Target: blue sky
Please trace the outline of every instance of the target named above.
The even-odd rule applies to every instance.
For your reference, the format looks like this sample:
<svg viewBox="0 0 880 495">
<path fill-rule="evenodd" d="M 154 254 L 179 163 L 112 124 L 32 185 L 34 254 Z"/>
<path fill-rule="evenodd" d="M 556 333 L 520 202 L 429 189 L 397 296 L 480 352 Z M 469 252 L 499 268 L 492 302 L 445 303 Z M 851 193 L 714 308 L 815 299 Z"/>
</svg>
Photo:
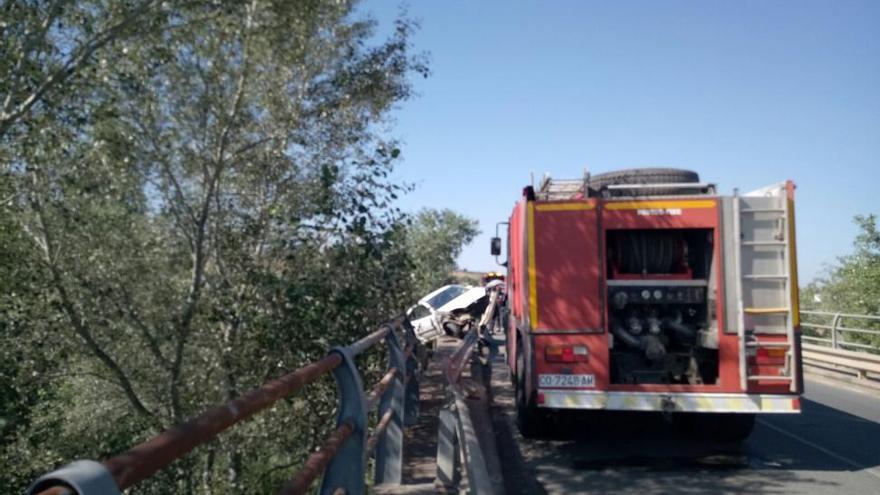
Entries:
<svg viewBox="0 0 880 495">
<path fill-rule="evenodd" d="M 851 220 L 855 214 L 880 213 L 880 1 L 751 1 L 499 2 L 413 1 L 406 8 L 422 25 L 412 40 L 416 50 L 430 53 L 432 77 L 415 82 L 419 97 L 404 103 L 396 113 L 395 134 L 402 140 L 403 159 L 397 175 L 418 187 L 401 205 L 410 211 L 422 207 L 451 208 L 479 220 L 483 234 L 459 257 L 460 266 L 474 270 L 494 269 L 494 259 L 488 255 L 488 240 L 497 221 L 504 221 L 531 172 L 563 178 L 580 176 L 585 166 L 595 173 L 629 167 L 671 166 L 693 169 L 728 194 L 735 186 L 745 191 L 789 178 L 798 184 L 797 222 L 801 281 L 809 281 L 838 256 L 849 252 L 856 229 Z M 369 0 L 360 6 L 387 27 L 402 4 L 383 0 Z"/>
</svg>

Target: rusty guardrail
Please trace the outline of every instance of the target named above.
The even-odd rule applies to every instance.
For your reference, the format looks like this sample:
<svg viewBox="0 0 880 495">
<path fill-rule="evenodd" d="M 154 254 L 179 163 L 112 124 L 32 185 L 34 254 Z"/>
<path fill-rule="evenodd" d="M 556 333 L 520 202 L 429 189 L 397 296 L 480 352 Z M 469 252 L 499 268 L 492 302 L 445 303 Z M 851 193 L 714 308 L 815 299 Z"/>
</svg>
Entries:
<svg viewBox="0 0 880 495">
<path fill-rule="evenodd" d="M 281 399 L 295 393 L 324 374 L 332 372 L 337 382 L 339 401 L 335 429 L 299 471 L 279 492 L 285 494 L 304 494 L 319 475 L 323 475 L 320 493 L 364 494 L 366 490 L 364 477 L 368 454 L 375 458 L 375 483 L 400 484 L 402 465 L 403 424 L 412 424 L 418 414 L 418 384 L 416 373 L 415 349 L 418 344 L 408 320 L 400 316 L 381 326 L 378 330 L 347 346 L 334 348 L 323 358 L 267 383 L 223 405 L 214 407 L 188 422 L 175 426 L 127 451 L 102 462 L 88 460 L 77 461 L 41 477 L 32 484 L 27 493 L 31 495 L 116 495 L 151 476 L 233 425 L 265 409 Z M 385 376 L 369 391 L 365 392 L 354 358 L 384 340 L 387 346 L 389 362 Z M 378 423 L 369 438 L 367 420 L 369 412 L 378 405 Z M 401 347 L 399 332 L 403 337 L 406 347 Z"/>
</svg>

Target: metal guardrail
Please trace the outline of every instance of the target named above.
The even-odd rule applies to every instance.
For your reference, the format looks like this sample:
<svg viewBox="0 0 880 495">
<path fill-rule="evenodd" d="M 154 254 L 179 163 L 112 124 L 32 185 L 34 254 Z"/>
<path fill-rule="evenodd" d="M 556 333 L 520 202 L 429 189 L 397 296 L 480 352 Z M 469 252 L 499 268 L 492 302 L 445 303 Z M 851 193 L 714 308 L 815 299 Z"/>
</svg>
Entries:
<svg viewBox="0 0 880 495">
<path fill-rule="evenodd" d="M 843 371 L 855 374 L 858 379 L 869 379 L 869 373 L 880 376 L 880 355 L 851 351 L 810 344 L 802 344 L 802 355 L 804 364 L 824 368 L 829 368 L 835 371 Z"/>
<path fill-rule="evenodd" d="M 415 353 L 418 344 L 407 318 L 400 316 L 381 326 L 378 330 L 348 346 L 334 348 L 323 358 L 267 383 L 225 404 L 210 409 L 194 419 L 174 427 L 106 461 L 77 461 L 41 477 L 30 486 L 28 495 L 115 495 L 149 477 L 230 427 L 298 391 L 328 372 L 333 372 L 339 391 L 336 427 L 320 448 L 307 459 L 304 466 L 281 490 L 281 494 L 303 494 L 323 472 L 320 494 L 365 494 L 365 474 L 368 454 L 375 456 L 375 483 L 399 484 L 401 480 L 403 425 L 413 423 L 418 413 L 418 386 Z M 365 392 L 354 358 L 384 340 L 387 346 L 389 360 L 386 374 L 370 391 Z M 378 419 L 372 434 L 368 436 L 368 413 L 378 405 Z M 398 331 L 403 337 L 405 348 L 401 346 Z"/>
<path fill-rule="evenodd" d="M 856 327 L 854 322 L 880 322 L 880 316 L 818 311 L 801 311 L 801 327 L 815 335 L 802 335 L 802 357 L 805 365 L 829 369 L 834 371 L 851 373 L 860 379 L 870 378 L 869 374 L 880 376 L 880 346 L 862 342 L 854 342 L 851 337 L 855 335 L 877 335 L 880 342 L 880 330 L 876 329 Z M 813 317 L 821 322 L 804 321 L 804 316 Z M 845 320 L 850 326 L 843 325 Z"/>
<path fill-rule="evenodd" d="M 843 320 L 856 321 L 875 321 L 880 323 L 880 316 L 850 314 L 846 313 L 802 310 L 800 313 L 802 317 L 800 324 L 803 329 L 811 330 L 824 336 L 802 335 L 802 340 L 821 345 L 827 345 L 834 349 L 844 349 L 849 348 L 880 352 L 880 346 L 851 341 L 847 339 L 847 334 L 876 335 L 880 341 L 880 330 L 847 326 L 841 324 Z M 814 316 L 826 321 L 822 323 L 816 323 L 804 321 L 804 316 Z"/>
<path fill-rule="evenodd" d="M 471 362 L 471 357 L 476 346 L 495 313 L 498 291 L 491 291 L 489 303 L 481 319 L 474 328 L 465 335 L 461 344 L 446 362 L 444 370 L 450 394 L 450 404 L 440 411 L 438 435 L 437 468 L 438 480 L 449 489 L 456 489 L 460 481 L 459 467 L 464 465 L 470 494 L 490 495 L 497 492 L 492 482 L 487 461 L 477 435 L 466 400 L 466 395 L 459 381 L 464 368 Z"/>
</svg>

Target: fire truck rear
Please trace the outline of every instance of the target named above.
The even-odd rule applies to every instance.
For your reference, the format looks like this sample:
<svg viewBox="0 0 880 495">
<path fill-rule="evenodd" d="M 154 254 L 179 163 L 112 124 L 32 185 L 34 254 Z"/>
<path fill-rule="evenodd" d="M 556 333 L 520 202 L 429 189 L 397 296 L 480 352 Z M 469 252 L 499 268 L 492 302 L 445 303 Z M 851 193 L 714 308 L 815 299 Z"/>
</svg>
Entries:
<svg viewBox="0 0 880 495">
<path fill-rule="evenodd" d="M 531 437 L 543 431 L 550 410 L 660 411 L 703 434 L 721 440 L 740 440 L 751 432 L 756 414 L 799 413 L 802 382 L 794 226 L 794 184 L 788 181 L 745 194 L 718 195 L 713 184 L 701 183 L 696 173 L 677 169 L 634 169 L 568 180 L 543 179 L 538 186 L 526 186 L 509 219 L 507 233 L 507 335 L 509 364 L 516 387 L 517 421 L 523 434 Z M 492 254 L 501 255 L 501 239 L 493 238 Z"/>
</svg>

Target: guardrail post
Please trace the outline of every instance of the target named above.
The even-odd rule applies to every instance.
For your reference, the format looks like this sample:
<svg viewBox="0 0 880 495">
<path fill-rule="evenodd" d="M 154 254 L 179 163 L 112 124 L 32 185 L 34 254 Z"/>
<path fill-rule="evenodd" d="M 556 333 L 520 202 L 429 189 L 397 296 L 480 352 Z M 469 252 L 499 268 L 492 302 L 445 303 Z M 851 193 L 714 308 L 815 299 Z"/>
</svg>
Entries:
<svg viewBox="0 0 880 495">
<path fill-rule="evenodd" d="M 457 433 L 457 420 L 454 412 L 447 408 L 440 409 L 438 431 L 437 466 L 437 479 L 445 488 L 450 489 L 457 487 L 460 481 L 459 460 L 459 441 Z"/>
<path fill-rule="evenodd" d="M 831 344 L 833 349 L 839 349 L 838 336 L 838 327 L 841 317 L 841 313 L 835 313 L 832 320 L 831 325 Z"/>
<path fill-rule="evenodd" d="M 348 347 L 336 347 L 329 352 L 338 353 L 343 359 L 342 364 L 333 370 L 339 392 L 339 402 L 336 426 L 348 422 L 352 424 L 354 431 L 343 443 L 325 470 L 320 492 L 322 494 L 332 494 L 342 488 L 347 495 L 360 495 L 365 493 L 365 483 L 363 474 L 366 468 L 366 433 L 367 413 L 366 402 L 361 378 Z"/>
<path fill-rule="evenodd" d="M 411 426 L 415 424 L 419 416 L 419 406 L 420 390 L 418 378 L 418 359 L 417 354 L 420 344 L 408 319 L 405 319 L 402 324 L 404 332 L 404 337 L 405 345 L 410 347 L 411 351 L 406 361 L 406 378 L 404 406 L 404 425 Z"/>
<path fill-rule="evenodd" d="M 41 477 L 33 483 L 26 493 L 29 495 L 36 494 L 53 487 L 64 487 L 73 492 L 66 491 L 63 493 L 72 493 L 78 495 L 120 495 L 120 491 L 112 475 L 104 465 L 98 462 L 89 460 L 79 460 Z"/>
<path fill-rule="evenodd" d="M 402 475 L 403 420 L 405 395 L 404 391 L 404 374 L 408 368 L 399 341 L 393 328 L 390 327 L 385 339 L 388 346 L 389 368 L 396 368 L 399 372 L 383 394 L 379 404 L 378 417 L 382 418 L 390 410 L 391 418 L 384 433 L 378 440 L 375 457 L 375 484 L 400 484 Z"/>
</svg>

